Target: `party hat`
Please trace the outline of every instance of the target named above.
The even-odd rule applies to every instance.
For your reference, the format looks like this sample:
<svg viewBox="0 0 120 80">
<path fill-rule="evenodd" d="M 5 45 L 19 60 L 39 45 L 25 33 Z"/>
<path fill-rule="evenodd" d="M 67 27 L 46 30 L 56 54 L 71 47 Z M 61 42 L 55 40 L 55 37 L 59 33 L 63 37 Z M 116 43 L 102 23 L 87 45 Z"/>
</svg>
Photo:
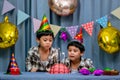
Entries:
<svg viewBox="0 0 120 80">
<path fill-rule="evenodd" d="M 6 74 L 15 75 L 19 75 L 20 74 L 20 70 L 18 66 L 15 58 L 14 53 L 12 53 L 11 56 L 8 68 Z"/>
<path fill-rule="evenodd" d="M 47 15 L 44 15 L 41 22 L 40 29 L 39 27 L 38 32 L 45 31 L 47 30 L 52 31 L 48 22 L 48 20 L 46 16 Z"/>
<path fill-rule="evenodd" d="M 82 43 L 83 43 L 83 37 L 82 32 L 82 28 L 80 28 L 79 34 L 78 32 L 74 38 L 75 39 Z"/>
</svg>

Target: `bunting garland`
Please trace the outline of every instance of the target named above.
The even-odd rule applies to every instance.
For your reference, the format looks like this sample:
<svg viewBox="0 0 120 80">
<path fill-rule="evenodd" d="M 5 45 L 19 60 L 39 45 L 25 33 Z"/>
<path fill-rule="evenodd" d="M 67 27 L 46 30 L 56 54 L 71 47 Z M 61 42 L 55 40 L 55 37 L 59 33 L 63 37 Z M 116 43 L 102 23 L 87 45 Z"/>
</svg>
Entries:
<svg viewBox="0 0 120 80">
<path fill-rule="evenodd" d="M 67 30 L 73 39 L 74 39 L 74 37 L 76 34 L 78 26 L 69 26 L 71 27 L 66 27 Z"/>
<path fill-rule="evenodd" d="M 34 28 L 34 33 L 39 29 L 41 22 L 41 21 L 35 18 L 32 18 L 32 20 Z"/>
<path fill-rule="evenodd" d="M 98 23 L 103 27 L 106 27 L 107 25 L 108 20 L 107 15 L 95 21 Z"/>
<path fill-rule="evenodd" d="M 6 0 L 4 0 L 3 5 L 2 14 L 0 15 L 2 15 L 16 8 L 10 3 Z"/>
<path fill-rule="evenodd" d="M 61 28 L 60 26 L 50 24 L 51 30 L 52 30 L 54 34 L 54 38 L 55 37 Z"/>
<path fill-rule="evenodd" d="M 119 20 L 120 18 L 120 7 L 116 9 L 111 12 L 111 14 L 112 14 L 118 18 Z"/>
<path fill-rule="evenodd" d="M 93 26 L 94 22 L 92 21 L 84 24 L 82 24 L 82 26 L 90 36 L 92 36 L 93 28 Z"/>
<path fill-rule="evenodd" d="M 10 3 L 6 0 L 4 0 L 2 11 L 1 15 L 2 14 L 3 15 L 8 12 L 9 12 L 14 9 L 15 9 L 15 6 Z M 30 17 L 29 15 L 19 10 L 18 9 L 17 18 L 17 25 L 19 25 L 23 22 Z M 90 36 L 92 36 L 93 29 L 94 21 L 90 22 L 88 22 L 84 24 L 81 24 L 81 25 Z M 79 25 L 75 26 L 73 26 L 65 27 L 68 32 L 69 32 L 70 36 L 74 39 L 74 38 L 76 35 L 77 29 Z M 108 16 L 106 16 L 108 15 L 104 16 L 96 20 L 96 22 L 100 24 L 102 27 L 106 27 L 108 20 Z M 42 24 L 40 20 L 33 18 L 32 19 L 32 20 L 34 28 L 34 34 L 39 28 L 40 24 Z M 61 27 L 62 26 L 58 26 L 56 25 L 50 24 L 50 26 L 52 29 L 55 35 L 53 36 L 57 36 L 56 35 L 59 31 Z M 120 7 L 118 7 L 118 8 L 112 11 L 111 14 L 115 16 L 120 19 L 120 13 L 119 15 L 120 9 Z"/>
<path fill-rule="evenodd" d="M 28 18 L 29 18 L 29 15 L 25 13 L 20 10 L 18 10 L 17 21 L 17 25 L 19 25 L 20 24 Z"/>
</svg>

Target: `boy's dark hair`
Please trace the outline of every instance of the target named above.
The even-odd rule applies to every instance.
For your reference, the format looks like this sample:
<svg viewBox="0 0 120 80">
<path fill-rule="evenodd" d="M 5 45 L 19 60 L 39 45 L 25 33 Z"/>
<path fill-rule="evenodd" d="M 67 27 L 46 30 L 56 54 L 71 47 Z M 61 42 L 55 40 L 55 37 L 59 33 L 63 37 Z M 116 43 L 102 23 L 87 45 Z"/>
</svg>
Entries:
<svg viewBox="0 0 120 80">
<path fill-rule="evenodd" d="M 77 41 L 71 41 L 67 46 L 67 50 L 69 47 L 70 46 L 74 46 L 78 48 L 80 48 L 78 49 L 82 52 L 86 51 L 85 50 L 84 46 L 79 42 Z"/>
<path fill-rule="evenodd" d="M 43 36 L 48 36 L 48 35 L 52 36 L 53 40 L 54 39 L 54 35 L 52 31 L 50 30 L 46 30 L 42 31 L 39 32 L 38 30 L 36 33 L 36 37 L 39 39 Z"/>
</svg>

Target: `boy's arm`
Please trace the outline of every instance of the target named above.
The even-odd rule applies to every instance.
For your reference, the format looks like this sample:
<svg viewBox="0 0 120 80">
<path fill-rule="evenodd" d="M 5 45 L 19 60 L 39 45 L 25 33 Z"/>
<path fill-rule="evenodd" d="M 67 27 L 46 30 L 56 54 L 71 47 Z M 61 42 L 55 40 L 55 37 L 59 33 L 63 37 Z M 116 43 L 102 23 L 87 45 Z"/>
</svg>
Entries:
<svg viewBox="0 0 120 80">
<path fill-rule="evenodd" d="M 83 59 L 80 63 L 79 69 L 84 68 L 90 69 L 88 68 L 94 68 L 93 61 L 89 58 L 85 58 L 87 59 Z"/>
<path fill-rule="evenodd" d="M 27 71 L 29 71 L 30 72 L 32 68 L 31 60 L 31 56 L 29 52 L 28 53 L 26 60 L 26 67 Z"/>
<path fill-rule="evenodd" d="M 93 61 L 89 58 L 87 58 L 85 62 L 85 66 L 89 68 L 94 68 Z"/>
</svg>

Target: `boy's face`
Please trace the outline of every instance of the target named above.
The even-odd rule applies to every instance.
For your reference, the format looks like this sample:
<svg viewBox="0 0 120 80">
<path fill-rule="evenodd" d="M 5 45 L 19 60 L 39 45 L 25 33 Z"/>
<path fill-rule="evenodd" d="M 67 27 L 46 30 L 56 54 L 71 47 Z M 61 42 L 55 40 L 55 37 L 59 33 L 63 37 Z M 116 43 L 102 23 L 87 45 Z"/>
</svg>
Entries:
<svg viewBox="0 0 120 80">
<path fill-rule="evenodd" d="M 48 35 L 49 36 L 43 36 L 39 39 L 37 39 L 37 42 L 41 45 L 39 46 L 47 50 L 51 48 L 53 40 L 52 36 Z"/>
<path fill-rule="evenodd" d="M 82 51 L 78 50 L 80 49 L 74 46 L 69 46 L 68 51 L 68 56 L 71 61 L 76 61 L 80 60 L 80 57 L 84 54 L 80 52 Z"/>
</svg>

